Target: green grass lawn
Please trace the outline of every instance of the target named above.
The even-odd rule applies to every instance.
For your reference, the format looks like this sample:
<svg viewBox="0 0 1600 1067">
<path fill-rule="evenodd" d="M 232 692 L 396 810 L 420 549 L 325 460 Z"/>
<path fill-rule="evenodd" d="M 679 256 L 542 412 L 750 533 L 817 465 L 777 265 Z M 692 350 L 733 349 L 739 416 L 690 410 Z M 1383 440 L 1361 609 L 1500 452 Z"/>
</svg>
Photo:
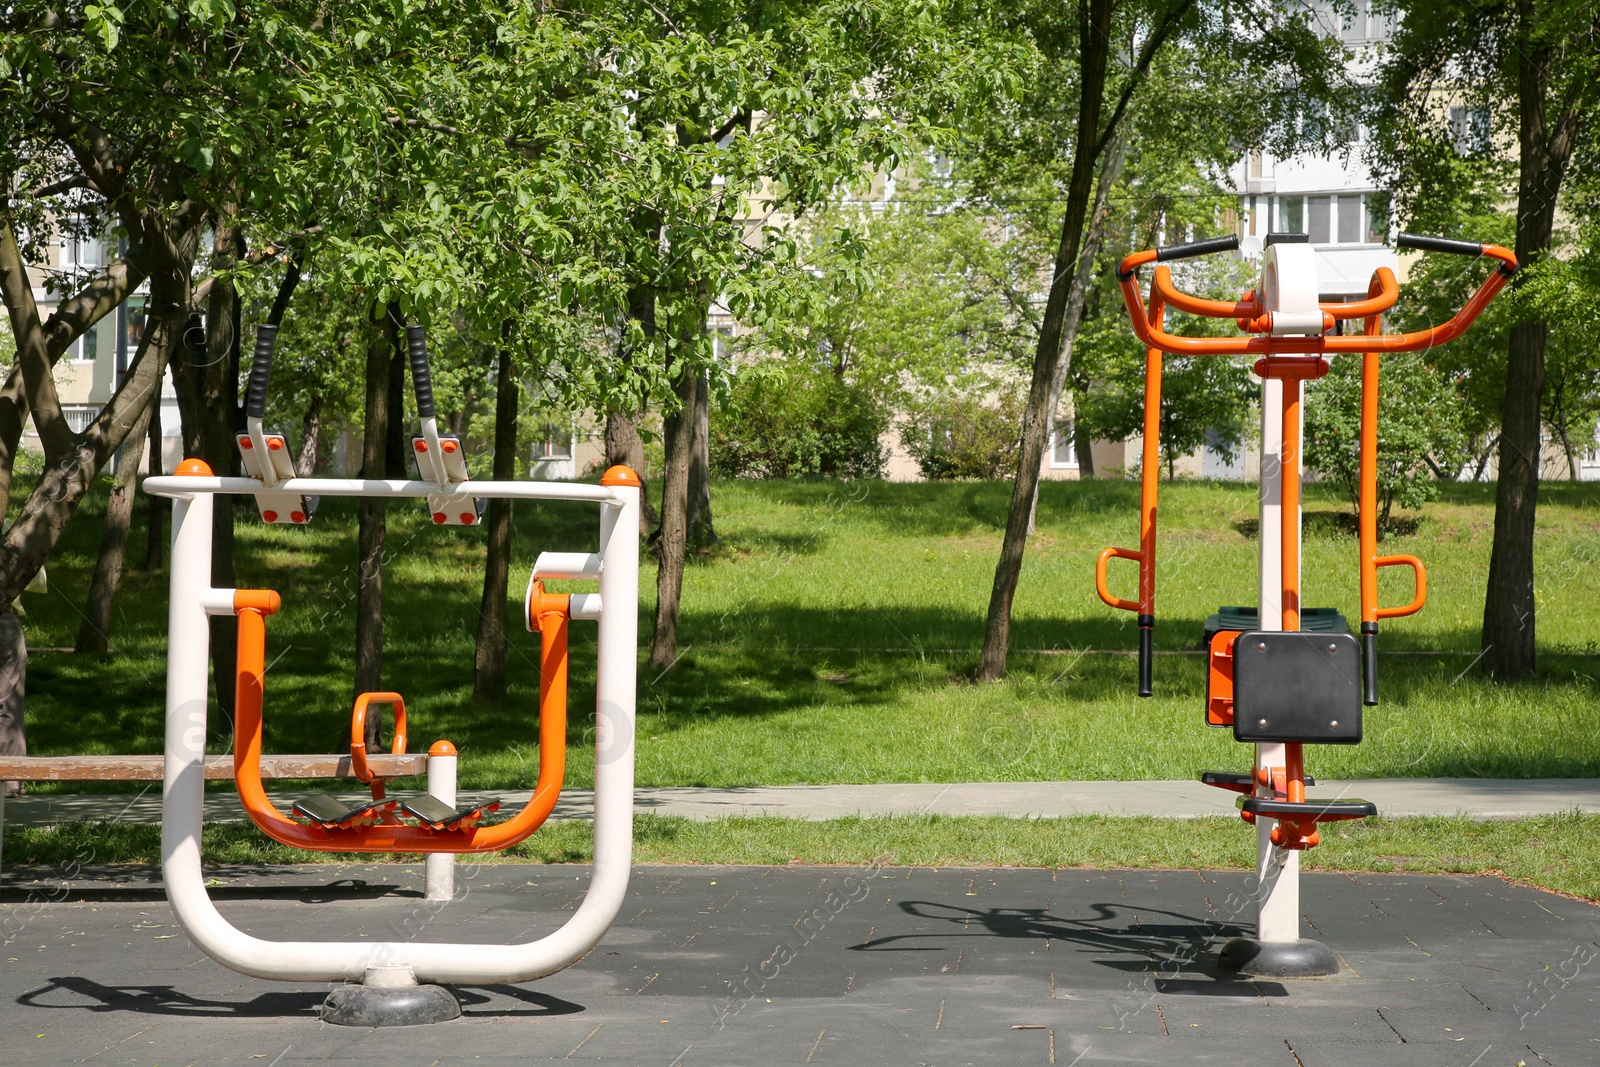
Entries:
<svg viewBox="0 0 1600 1067">
<path fill-rule="evenodd" d="M 1038 820 L 991 817 L 923 817 L 852 818 L 815 822 L 769 818 L 733 818 L 703 821 L 643 814 L 635 820 L 636 863 L 809 864 L 1063 867 L 1240 870 L 1253 866 L 1255 834 L 1233 817 L 1172 820 L 1097 816 Z M 1391 873 L 1406 872 L 1498 875 L 1583 898 L 1600 900 L 1600 816 L 1569 814 L 1509 821 L 1478 821 L 1462 818 L 1374 819 L 1324 828 L 1324 843 L 1301 855 L 1305 870 Z M 12 878 L 70 876 L 78 866 L 159 861 L 159 826 L 79 823 L 50 828 L 19 828 L 6 834 L 6 859 Z M 202 852 L 207 863 L 258 864 L 395 861 L 397 857 L 309 854 L 272 843 L 248 825 L 222 824 L 205 827 Z M 587 822 L 554 823 L 507 853 L 482 857 L 482 862 L 591 862 L 593 837 Z"/>
<path fill-rule="evenodd" d="M 684 592 L 681 660 L 664 674 L 641 673 L 638 779 L 642 785 L 742 785 L 794 783 L 1191 777 L 1203 769 L 1243 769 L 1248 750 L 1202 723 L 1203 660 L 1189 654 L 1158 658 L 1155 699 L 1136 699 L 1134 660 L 1109 653 L 1135 646 L 1133 616 L 1105 608 L 1093 594 L 1092 559 L 1103 545 L 1136 543 L 1136 483 L 1046 482 L 1017 598 L 1010 678 L 999 685 L 971 685 L 1008 493 L 1005 484 L 717 483 L 713 494 L 722 545 L 690 567 Z M 1364 744 L 1313 750 L 1307 765 L 1318 776 L 1592 776 L 1600 773 L 1600 621 L 1600 485 L 1550 484 L 1542 487 L 1537 557 L 1541 678 L 1512 688 L 1488 684 L 1474 668 L 1493 513 L 1493 486 L 1453 485 L 1424 512 L 1414 534 L 1385 542 L 1386 551 L 1417 553 L 1430 567 L 1430 603 L 1421 615 L 1384 624 L 1381 706 L 1367 711 Z M 391 507 L 385 684 L 407 695 L 414 749 L 446 735 L 461 747 L 463 788 L 526 787 L 535 772 L 536 636 L 516 631 L 511 654 L 512 699 L 504 710 L 475 709 L 469 702 L 483 532 L 432 527 L 419 508 Z M 332 751 L 349 721 L 356 566 L 354 502 L 326 499 L 311 529 L 266 528 L 251 516 L 239 521 L 240 584 L 279 589 L 285 610 L 268 624 L 267 751 Z M 166 575 L 133 569 L 125 579 L 109 658 L 39 651 L 30 660 L 28 722 L 34 753 L 159 752 L 164 675 Z M 1157 649 L 1176 653 L 1196 647 L 1204 617 L 1219 605 L 1255 602 L 1254 486 L 1182 482 L 1163 486 Z M 98 539 L 98 510 L 75 518 L 50 569 L 51 592 L 25 597 L 32 648 L 71 646 Z M 1344 501 L 1327 486 L 1307 487 L 1306 603 L 1357 612 L 1356 541 L 1339 530 Z M 594 548 L 596 511 L 587 505 L 518 504 L 512 591 L 518 598 L 536 552 Z M 570 784 L 591 782 L 593 626 L 575 623 Z M 1409 574 L 1384 573 L 1385 600 L 1409 600 Z M 1132 590 L 1133 565 L 1113 563 L 1113 586 Z M 642 615 L 648 633 L 655 574 L 647 565 Z M 130 556 L 143 558 L 142 507 Z"/>
</svg>

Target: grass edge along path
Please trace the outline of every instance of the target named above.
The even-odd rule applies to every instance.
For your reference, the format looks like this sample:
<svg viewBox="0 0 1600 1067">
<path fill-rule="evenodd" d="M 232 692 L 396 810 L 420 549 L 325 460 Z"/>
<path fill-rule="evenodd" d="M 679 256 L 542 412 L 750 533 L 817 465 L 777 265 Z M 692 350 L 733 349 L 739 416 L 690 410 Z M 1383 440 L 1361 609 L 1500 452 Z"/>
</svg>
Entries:
<svg viewBox="0 0 1600 1067">
<path fill-rule="evenodd" d="M 1223 816 L 1178 820 L 1150 817 L 1100 816 L 1036 819 L 995 816 L 900 816 L 809 821 L 761 816 L 701 820 L 646 814 L 635 817 L 636 864 L 857 865 L 874 861 L 890 866 L 934 866 L 1244 870 L 1254 866 L 1254 833 L 1235 818 Z M 1323 845 L 1302 854 L 1302 870 L 1323 872 L 1493 875 L 1590 901 L 1600 901 L 1600 815 L 1574 812 L 1508 820 L 1475 820 L 1460 816 L 1375 819 L 1325 828 Z M 159 826 L 69 822 L 55 827 L 20 827 L 8 831 L 4 847 L 9 881 L 70 877 L 75 869 L 110 864 L 153 864 L 159 861 Z M 275 865 L 315 862 L 415 862 L 418 857 L 307 853 L 270 842 L 249 825 L 216 824 L 205 827 L 202 852 L 207 863 Z M 485 856 L 488 862 L 584 863 L 592 860 L 592 829 L 586 821 L 554 823 L 508 853 Z"/>
</svg>

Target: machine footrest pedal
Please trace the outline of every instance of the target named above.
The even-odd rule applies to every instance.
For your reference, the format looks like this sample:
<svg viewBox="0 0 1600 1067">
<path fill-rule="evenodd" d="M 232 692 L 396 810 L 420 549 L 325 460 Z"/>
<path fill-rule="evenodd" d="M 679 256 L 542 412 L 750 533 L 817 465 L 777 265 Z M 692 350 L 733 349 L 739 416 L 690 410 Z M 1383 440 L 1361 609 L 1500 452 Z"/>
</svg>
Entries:
<svg viewBox="0 0 1600 1067">
<path fill-rule="evenodd" d="M 1248 773 L 1208 771 L 1201 774 L 1199 780 L 1205 784 L 1228 790 L 1246 794 L 1253 793 L 1255 786 L 1254 776 Z M 1303 783 L 1308 786 L 1316 786 L 1314 776 L 1306 775 Z"/>
<path fill-rule="evenodd" d="M 394 800 L 376 800 L 360 806 L 352 807 L 330 796 L 315 796 L 296 801 L 291 808 L 293 812 L 323 829 L 345 829 L 357 826 L 375 825 L 397 805 Z"/>
<path fill-rule="evenodd" d="M 438 831 L 468 830 L 474 828 L 484 815 L 499 810 L 500 802 L 497 798 L 460 810 L 430 795 L 422 795 L 401 799 L 399 805 L 402 812 L 413 817 L 426 828 Z"/>
<path fill-rule="evenodd" d="M 1237 804 L 1242 811 L 1254 815 L 1305 821 L 1331 821 L 1362 818 L 1377 815 L 1376 804 L 1360 799 L 1318 799 L 1312 798 L 1299 802 L 1278 799 L 1246 796 L 1238 799 Z"/>
</svg>

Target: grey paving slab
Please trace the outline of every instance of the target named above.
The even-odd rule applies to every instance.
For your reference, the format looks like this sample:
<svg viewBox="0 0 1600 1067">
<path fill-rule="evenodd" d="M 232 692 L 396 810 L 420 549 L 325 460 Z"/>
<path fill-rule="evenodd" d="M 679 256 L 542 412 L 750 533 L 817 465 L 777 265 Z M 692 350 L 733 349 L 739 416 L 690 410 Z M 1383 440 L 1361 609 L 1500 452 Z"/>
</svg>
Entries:
<svg viewBox="0 0 1600 1067">
<path fill-rule="evenodd" d="M 69 881 L 48 870 L 17 870 L 24 879 L 0 893 L 0 1062 L 52 1067 L 57 1064 L 296 1064 L 427 1065 L 566 1061 L 682 1067 L 699 1064 L 1260 1064 L 1280 1066 L 1575 1067 L 1600 1063 L 1600 907 L 1484 877 L 1304 875 L 1305 933 L 1318 930 L 1348 964 L 1340 977 L 1305 981 L 1240 980 L 1215 970 L 1215 949 L 1244 925 L 1245 875 L 1189 871 L 639 866 L 617 925 L 578 966 L 530 985 L 463 989 L 463 1019 L 417 1030 L 352 1030 L 320 1023 L 315 1014 L 327 986 L 249 980 L 205 959 L 179 930 L 149 869 L 96 870 Z M 455 940 L 486 944 L 537 937 L 559 926 L 581 899 L 589 871 L 582 866 L 462 865 L 459 897 L 442 909 L 423 904 L 420 866 L 368 865 L 210 869 L 219 910 L 259 937 Z"/>
<path fill-rule="evenodd" d="M 739 815 L 762 815 L 813 820 L 843 817 L 917 814 L 1058 817 L 1090 814 L 1192 817 L 1235 813 L 1234 794 L 1193 781 L 1129 781 L 1009 782 L 699 788 L 642 788 L 636 791 L 636 810 L 699 819 Z M 1600 779 L 1432 779 L 1326 780 L 1313 789 L 1316 796 L 1358 797 L 1372 801 L 1385 816 L 1466 815 L 1477 818 L 1507 818 L 1569 811 L 1600 812 Z M 4 820 L 19 825 L 39 825 L 82 819 L 152 823 L 160 820 L 160 787 L 156 782 L 142 794 L 39 794 L 5 801 Z M 206 819 L 215 822 L 245 821 L 236 793 L 214 790 L 206 796 Z M 592 813 L 592 791 L 581 789 L 564 790 L 552 819 L 588 819 Z M 462 800 L 479 801 L 496 795 L 510 808 L 527 802 L 528 791 L 462 792 Z M 275 790 L 274 795 L 285 809 L 304 793 Z M 365 793 L 335 794 L 354 801 Z"/>
</svg>

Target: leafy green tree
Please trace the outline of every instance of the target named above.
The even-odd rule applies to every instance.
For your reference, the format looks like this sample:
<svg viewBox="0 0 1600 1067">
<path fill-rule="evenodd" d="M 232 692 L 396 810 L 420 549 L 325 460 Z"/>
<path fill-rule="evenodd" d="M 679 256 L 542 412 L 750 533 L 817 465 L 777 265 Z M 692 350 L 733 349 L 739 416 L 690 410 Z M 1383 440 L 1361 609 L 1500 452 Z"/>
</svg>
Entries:
<svg viewBox="0 0 1600 1067">
<path fill-rule="evenodd" d="M 970 479 L 994 479 L 1000 477 L 1015 452 L 1022 405 L 1014 394 L 1002 393 L 996 402 L 986 402 L 984 398 L 960 394 L 931 396 L 912 408 L 902 434 L 903 444 L 926 478 L 941 480 Z"/>
<path fill-rule="evenodd" d="M 1194 0 L 1152 0 L 1124 5 L 1105 0 L 1081 0 L 1073 5 L 1027 3 L 1007 8 L 1000 24 L 1022 32 L 1038 60 L 1022 94 L 1002 104 L 991 120 L 971 126 L 973 157 L 989 185 L 1019 184 L 1018 175 L 1045 176 L 1058 184 L 1060 222 L 1032 366 L 1006 530 L 996 568 L 977 678 L 996 680 L 1004 675 L 1012 602 L 1021 568 L 1043 454 L 1054 407 L 1064 387 L 1103 239 L 1109 193 L 1124 169 L 1130 148 L 1152 137 L 1179 150 L 1200 146 L 1224 167 L 1246 147 L 1291 130 L 1309 100 L 1329 100 L 1343 69 L 1340 46 L 1317 35 L 1305 11 L 1273 5 L 1239 6 Z"/>
<path fill-rule="evenodd" d="M 1482 630 L 1483 667 L 1491 676 L 1509 680 L 1532 674 L 1536 666 L 1533 551 L 1545 397 L 1550 378 L 1551 321 L 1544 316 L 1561 301 L 1534 296 L 1557 246 L 1557 218 L 1570 195 L 1572 163 L 1593 157 L 1593 128 L 1600 119 L 1600 13 L 1590 4 L 1537 0 L 1447 1 L 1438 3 L 1399 3 L 1401 20 L 1385 63 L 1373 113 L 1378 160 L 1396 194 L 1400 214 L 1416 224 L 1482 240 L 1466 228 L 1514 199 L 1514 249 L 1524 269 L 1513 283 L 1514 301 L 1499 399 L 1497 503 Z"/>
<path fill-rule="evenodd" d="M 1391 528 L 1393 507 L 1415 510 L 1439 496 L 1439 474 L 1459 468 L 1468 447 L 1462 419 L 1462 401 L 1449 378 L 1429 363 L 1425 353 L 1384 355 L 1380 364 L 1378 467 L 1379 531 Z M 1359 510 L 1362 391 L 1362 360 L 1357 357 L 1336 358 L 1327 376 L 1308 385 L 1305 424 L 1305 454 L 1308 467 L 1344 486 L 1353 510 Z"/>
<path fill-rule="evenodd" d="M 818 477 L 853 479 L 879 477 L 885 459 L 880 439 L 889 424 L 888 409 L 876 388 L 854 375 L 833 374 L 832 369 L 797 360 L 775 366 L 768 360 L 756 373 L 740 372 L 729 385 L 727 403 L 710 416 L 710 460 L 714 473 L 727 477 L 785 478 Z"/>
</svg>

